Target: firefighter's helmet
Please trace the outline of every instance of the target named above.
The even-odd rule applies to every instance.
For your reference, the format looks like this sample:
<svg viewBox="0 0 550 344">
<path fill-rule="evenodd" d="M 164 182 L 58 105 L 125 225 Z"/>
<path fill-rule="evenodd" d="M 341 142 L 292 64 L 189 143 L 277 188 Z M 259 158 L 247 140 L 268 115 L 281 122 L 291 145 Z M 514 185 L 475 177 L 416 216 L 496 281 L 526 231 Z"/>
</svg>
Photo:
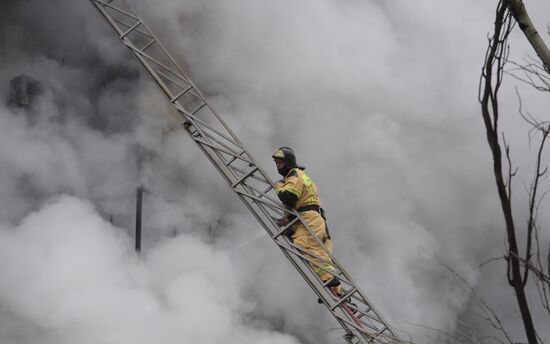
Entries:
<svg viewBox="0 0 550 344">
<path fill-rule="evenodd" d="M 284 162 L 286 167 L 290 169 L 297 167 L 296 158 L 295 154 L 292 148 L 288 147 L 281 147 L 275 151 L 272 156 L 274 160 L 278 159 L 283 161 Z"/>
</svg>

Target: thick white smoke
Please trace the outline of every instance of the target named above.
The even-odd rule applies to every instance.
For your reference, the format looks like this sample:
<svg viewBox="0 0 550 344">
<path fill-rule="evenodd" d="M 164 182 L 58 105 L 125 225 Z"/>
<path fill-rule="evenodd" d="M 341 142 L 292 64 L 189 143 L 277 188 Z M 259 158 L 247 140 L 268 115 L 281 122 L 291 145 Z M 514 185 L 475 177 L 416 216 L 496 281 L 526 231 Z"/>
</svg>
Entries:
<svg viewBox="0 0 550 344">
<path fill-rule="evenodd" d="M 3 226 L 0 230 L 1 279 L 0 298 L 3 319 L 12 322 L 10 328 L 2 328 L 2 342 L 45 342 L 70 343 L 76 341 L 87 343 L 118 343 L 122 342 L 145 343 L 160 341 L 167 343 L 195 342 L 204 343 L 297 343 L 292 338 L 269 331 L 254 330 L 246 326 L 239 315 L 248 309 L 250 305 L 241 298 L 239 278 L 226 253 L 217 252 L 194 236 L 184 236 L 160 243 L 150 250 L 141 260 L 134 254 L 128 238 L 98 215 L 90 204 L 73 197 L 63 196 L 48 202 L 40 210 L 24 218 L 19 226 L 12 228 Z"/>
<path fill-rule="evenodd" d="M 7 99 L 10 78 L 24 73 L 52 87 L 52 93 L 42 97 L 31 110 L 5 106 L 0 107 L 0 220 L 3 224 L 0 307 L 0 340 L 7 342 L 177 341 L 205 343 L 236 342 L 288 343 L 297 341 L 278 332 L 290 333 L 303 342 L 333 343 L 342 332 L 311 293 L 195 146 L 182 132 L 166 130 L 174 122 L 162 97 L 88 2 L 61 0 L 48 6 L 35 0 L 3 3 L 0 92 Z M 481 331 L 487 326 L 468 316 L 469 298 L 431 254 L 440 255 L 490 300 L 518 341 L 523 336 L 503 267 L 492 263 L 480 269 L 478 264 L 504 253 L 504 235 L 477 98 L 478 80 L 496 3 L 434 1 L 253 1 L 131 1 L 165 43 L 263 166 L 271 170 L 270 153 L 278 146 L 291 145 L 318 185 L 335 242 L 335 253 L 385 317 L 406 337 L 409 332 L 417 342 L 445 342 L 437 333 L 415 323 L 452 332 L 460 318 Z M 524 124 L 516 118 L 517 102 L 511 79 L 503 92 L 502 106 L 507 116 L 503 124 L 509 139 L 518 142 L 513 155 L 523 172 L 529 154 Z M 144 254 L 139 260 L 130 251 L 136 186 L 142 184 L 147 188 L 144 203 Z M 537 114 L 549 104 L 521 87 L 523 97 Z M 518 59 L 528 48 L 521 35 L 513 35 L 513 49 Z M 537 3 L 531 12 L 540 22 L 549 5 Z M 521 183 L 531 177 L 520 173 L 515 194 L 523 198 Z M 518 201 L 518 215 L 526 210 Z"/>
</svg>

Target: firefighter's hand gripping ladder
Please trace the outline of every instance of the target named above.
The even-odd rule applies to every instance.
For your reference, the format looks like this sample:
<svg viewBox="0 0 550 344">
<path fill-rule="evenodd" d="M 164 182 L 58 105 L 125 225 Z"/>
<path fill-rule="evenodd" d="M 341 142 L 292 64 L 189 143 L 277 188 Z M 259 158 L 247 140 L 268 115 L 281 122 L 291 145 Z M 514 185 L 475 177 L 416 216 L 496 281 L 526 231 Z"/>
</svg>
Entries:
<svg viewBox="0 0 550 344">
<path fill-rule="evenodd" d="M 335 297 L 313 271 L 312 264 L 322 268 L 307 252 L 295 245 L 284 235 L 289 228 L 299 220 L 307 226 L 296 212 L 283 206 L 275 194 L 272 181 L 218 114 L 210 105 L 202 93 L 184 73 L 175 60 L 141 19 L 134 12 L 125 0 L 90 0 L 93 5 L 112 27 L 120 40 L 131 52 L 147 71 L 180 115 L 182 120 L 182 126 L 224 178 L 231 189 L 239 197 L 292 264 L 327 308 L 345 332 L 344 337 L 348 343 L 398 343 L 402 342 L 335 258 L 331 254 L 335 271 L 331 273 L 339 279 L 344 290 L 344 295 L 340 298 Z M 292 214 L 297 216 L 292 222 L 282 228 L 278 227 L 275 220 L 286 214 Z"/>
</svg>

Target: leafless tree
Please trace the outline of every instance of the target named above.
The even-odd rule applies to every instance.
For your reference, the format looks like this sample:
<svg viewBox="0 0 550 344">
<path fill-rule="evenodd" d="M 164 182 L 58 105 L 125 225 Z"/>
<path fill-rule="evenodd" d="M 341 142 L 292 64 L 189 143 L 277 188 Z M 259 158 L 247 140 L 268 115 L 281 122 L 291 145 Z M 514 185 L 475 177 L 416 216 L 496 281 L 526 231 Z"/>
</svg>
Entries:
<svg viewBox="0 0 550 344">
<path fill-rule="evenodd" d="M 526 230 L 526 244 L 524 252 L 520 252 L 512 207 L 512 179 L 516 173 L 512 166 L 509 146 L 498 125 L 500 113 L 498 95 L 504 76 L 504 67 L 507 62 L 509 52 L 508 37 L 513 28 L 518 24 L 540 59 L 540 62 L 533 59 L 532 63 L 518 68 L 525 73 L 517 77 L 540 90 L 548 90 L 550 65 L 550 52 L 534 27 L 521 0 L 500 0 L 497 6 L 493 34 L 489 39 L 488 47 L 480 80 L 479 98 L 482 115 L 486 129 L 487 140 L 493 157 L 493 170 L 501 206 L 505 222 L 508 249 L 504 257 L 507 263 L 507 275 L 509 284 L 514 290 L 528 342 L 534 344 L 539 342 L 529 306 L 525 288 L 531 272 L 535 277 L 543 305 L 548 309 L 548 275 L 544 268 L 548 269 L 548 262 L 543 262 L 538 238 L 537 219 L 538 208 L 541 200 L 540 189 L 541 182 L 548 172 L 543 166 L 541 157 L 550 129 L 549 123 L 522 112 L 520 98 L 520 114 L 532 127 L 531 134 L 541 134 L 535 166 L 535 173 L 529 188 L 529 208 Z M 503 157 L 501 146 L 504 148 L 505 156 Z M 502 163 L 505 158 L 507 167 Z M 537 243 L 533 248 L 533 241 Z"/>
</svg>

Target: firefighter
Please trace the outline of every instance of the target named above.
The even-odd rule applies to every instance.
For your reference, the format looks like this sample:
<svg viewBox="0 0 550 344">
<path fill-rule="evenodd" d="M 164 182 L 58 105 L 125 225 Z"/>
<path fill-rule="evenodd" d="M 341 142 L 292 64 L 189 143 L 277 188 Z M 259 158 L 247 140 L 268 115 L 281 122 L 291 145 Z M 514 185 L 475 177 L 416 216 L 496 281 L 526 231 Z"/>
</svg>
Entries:
<svg viewBox="0 0 550 344">
<path fill-rule="evenodd" d="M 290 238 L 294 244 L 322 258 L 328 262 L 333 262 L 327 252 L 332 253 L 332 244 L 328 233 L 325 219 L 321 207 L 316 185 L 304 171 L 305 167 L 297 165 L 294 151 L 288 147 L 280 147 L 272 155 L 278 171 L 283 178 L 274 184 L 276 193 L 281 201 L 287 206 L 296 210 L 311 230 L 320 240 L 326 248 L 326 251 L 300 221 L 296 223 L 290 230 Z M 334 272 L 334 266 L 315 258 L 311 257 L 321 268 L 315 264 L 310 265 L 324 283 L 329 282 L 327 286 L 339 297 L 342 293 L 342 289 L 339 281 L 329 272 Z M 288 215 L 279 220 L 278 224 L 283 227 L 291 220 Z"/>
</svg>

